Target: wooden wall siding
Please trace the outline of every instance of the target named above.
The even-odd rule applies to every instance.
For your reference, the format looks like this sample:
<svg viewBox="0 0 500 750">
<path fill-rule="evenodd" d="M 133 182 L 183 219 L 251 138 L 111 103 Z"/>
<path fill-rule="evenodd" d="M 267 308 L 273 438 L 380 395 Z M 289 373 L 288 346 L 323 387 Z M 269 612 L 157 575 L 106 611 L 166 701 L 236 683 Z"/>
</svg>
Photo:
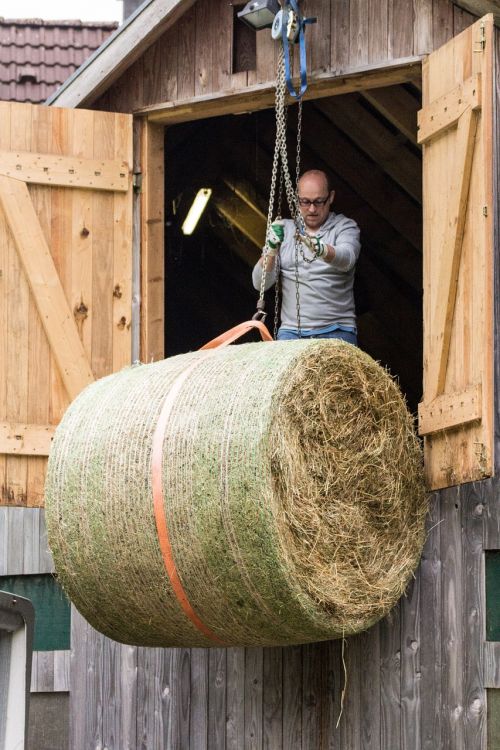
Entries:
<svg viewBox="0 0 500 750">
<path fill-rule="evenodd" d="M 65 299 L 95 377 L 99 377 L 130 363 L 131 253 L 131 186 L 127 193 L 29 184 L 28 189 L 63 290 Z M 58 423 L 69 402 L 68 396 L 41 320 L 11 232 L 6 226 L 4 214 L 0 212 L 0 323 L 2 331 L 0 350 L 0 427 L 12 425 L 52 426 Z M 26 152 L 81 157 L 85 159 L 112 159 L 131 164 L 131 117 L 81 110 L 68 110 L 14 103 L 0 103 L 0 149 L 12 152 Z M 2 442 L 0 448 L 0 504 L 42 506 L 46 455 L 18 455 L 1 452 L 7 450 Z M 61 335 L 68 325 L 60 317 Z"/>
<path fill-rule="evenodd" d="M 131 112 L 162 102 L 180 101 L 198 96 L 243 89 L 248 85 L 275 81 L 277 47 L 266 30 L 257 34 L 257 70 L 235 74 L 231 72 L 232 48 L 232 6 L 225 0 L 197 0 L 194 6 L 135 62 L 129 69 L 95 104 L 97 108 L 121 112 Z M 318 18 L 318 23 L 307 30 L 309 56 L 308 64 L 311 75 L 330 72 L 334 75 L 363 66 L 427 53 L 435 49 L 475 20 L 473 16 L 455 6 L 447 0 L 307 0 L 303 3 L 304 13 Z"/>
<path fill-rule="evenodd" d="M 52 556 L 48 548 L 46 528 L 43 509 L 0 506 L 0 575 L 22 575 L 52 573 L 54 569 Z M 32 666 L 31 692 L 42 692 L 69 691 L 69 683 L 70 651 L 60 651 L 34 652 Z"/>
<path fill-rule="evenodd" d="M 102 746 L 111 750 L 134 749 L 231 750 L 419 750 L 454 749 L 484 750 L 486 727 L 486 676 L 482 660 L 484 632 L 484 548 L 494 540 L 500 541 L 500 480 L 492 479 L 448 489 L 433 495 L 426 544 L 418 572 L 396 610 L 369 631 L 347 640 L 345 648 L 348 682 L 342 719 L 337 729 L 343 680 L 341 643 L 337 641 L 289 648 L 181 649 L 146 649 L 119 645 L 98 634 L 74 611 L 72 619 L 71 715 L 72 746 L 87 750 Z M 488 680 L 496 679 L 499 669 L 493 663 L 488 666 Z"/>
</svg>

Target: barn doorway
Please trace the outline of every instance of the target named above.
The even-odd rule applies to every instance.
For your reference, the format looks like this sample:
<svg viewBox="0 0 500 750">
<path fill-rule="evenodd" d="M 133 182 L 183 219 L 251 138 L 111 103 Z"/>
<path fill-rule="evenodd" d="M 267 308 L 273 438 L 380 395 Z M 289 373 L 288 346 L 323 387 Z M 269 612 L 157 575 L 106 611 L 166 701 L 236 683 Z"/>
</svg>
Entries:
<svg viewBox="0 0 500 750">
<path fill-rule="evenodd" d="M 418 110 L 422 99 L 419 88 L 409 83 L 304 102 L 301 168 L 321 167 L 332 175 L 336 192 L 334 210 L 356 220 L 362 231 L 362 250 L 357 269 L 355 288 L 360 346 L 397 376 L 411 408 L 415 412 L 422 390 L 422 213 L 421 152 L 416 140 Z M 264 234 L 274 141 L 274 111 L 264 110 L 240 115 L 229 115 L 170 126 L 165 130 L 166 198 L 166 276 L 165 349 L 168 356 L 198 347 L 221 332 L 254 314 L 256 295 L 251 283 L 251 268 L 260 255 Z M 184 236 L 180 228 L 197 191 L 206 186 L 214 191 L 204 214 L 192 236 Z M 293 107 L 289 109 L 290 153 L 294 152 L 296 114 Z M 267 306 L 269 328 L 273 328 L 274 291 L 270 291 Z"/>
</svg>

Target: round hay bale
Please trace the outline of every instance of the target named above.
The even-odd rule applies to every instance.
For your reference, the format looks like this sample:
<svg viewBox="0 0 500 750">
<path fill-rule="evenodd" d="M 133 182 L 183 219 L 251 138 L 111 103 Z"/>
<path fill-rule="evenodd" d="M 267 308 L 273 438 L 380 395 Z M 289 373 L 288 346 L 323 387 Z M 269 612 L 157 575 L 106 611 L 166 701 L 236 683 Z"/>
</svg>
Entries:
<svg viewBox="0 0 500 750">
<path fill-rule="evenodd" d="M 96 628 L 116 641 L 147 646 L 271 645 L 301 643 L 339 637 L 364 630 L 389 611 L 402 594 L 422 551 L 427 503 L 423 485 L 421 453 L 411 417 L 398 388 L 387 372 L 362 351 L 340 341 L 317 340 L 237 345 L 213 352 L 199 351 L 147 365 L 135 365 L 89 386 L 71 405 L 58 428 L 50 456 L 46 492 L 46 511 L 50 545 L 60 581 L 79 611 Z M 175 567 L 185 600 L 175 592 L 159 545 L 152 490 L 152 443 L 164 399 L 170 400 L 165 439 L 160 441 L 160 487 L 164 492 L 160 511 L 164 516 Z M 186 601 L 194 616 L 186 615 Z"/>
</svg>

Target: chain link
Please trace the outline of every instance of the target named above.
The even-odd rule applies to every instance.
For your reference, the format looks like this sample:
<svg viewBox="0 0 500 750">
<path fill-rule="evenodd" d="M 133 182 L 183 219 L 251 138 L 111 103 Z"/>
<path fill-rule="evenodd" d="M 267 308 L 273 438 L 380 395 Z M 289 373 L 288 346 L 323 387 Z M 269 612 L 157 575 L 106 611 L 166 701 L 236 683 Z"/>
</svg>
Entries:
<svg viewBox="0 0 500 750">
<path fill-rule="evenodd" d="M 286 137 L 287 133 L 287 118 L 285 64 L 283 43 L 280 46 L 275 97 L 276 125 L 276 137 L 272 168 L 270 192 L 266 229 L 266 240 L 264 251 L 259 299 L 257 309 L 263 312 L 266 277 L 268 272 L 269 250 L 268 238 L 273 220 L 277 185 L 279 172 L 279 180 L 278 213 L 276 218 L 281 218 L 283 188 L 290 212 L 295 225 L 294 243 L 295 247 L 295 277 L 297 322 L 298 332 L 301 337 L 299 265 L 299 254 L 306 263 L 312 263 L 317 257 L 316 253 L 311 259 L 304 254 L 303 244 L 300 240 L 300 235 L 307 232 L 298 201 L 298 184 L 300 173 L 302 126 L 302 99 L 298 100 L 297 142 L 296 153 L 295 186 L 293 183 L 289 168 Z M 276 278 L 274 335 L 276 339 L 278 325 L 279 301 L 280 264 L 278 251 L 275 257 Z"/>
</svg>

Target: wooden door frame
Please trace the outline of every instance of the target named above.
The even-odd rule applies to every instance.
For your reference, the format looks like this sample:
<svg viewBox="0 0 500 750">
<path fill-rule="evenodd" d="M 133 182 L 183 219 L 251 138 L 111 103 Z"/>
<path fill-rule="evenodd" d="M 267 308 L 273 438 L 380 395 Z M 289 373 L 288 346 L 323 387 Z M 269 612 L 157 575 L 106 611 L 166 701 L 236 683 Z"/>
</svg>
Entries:
<svg viewBox="0 0 500 750">
<path fill-rule="evenodd" d="M 136 199 L 134 213 L 134 256 L 137 262 L 136 296 L 140 298 L 140 313 L 134 317 L 133 338 L 142 363 L 164 358 L 164 199 L 164 128 L 171 125 L 231 114 L 251 113 L 274 106 L 275 84 L 267 82 L 243 89 L 195 97 L 187 100 L 165 102 L 134 111 L 134 166 Z M 416 56 L 386 63 L 354 68 L 334 76 L 330 73 L 313 77 L 304 98 L 310 100 L 405 83 L 421 84 L 423 56 Z"/>
</svg>

